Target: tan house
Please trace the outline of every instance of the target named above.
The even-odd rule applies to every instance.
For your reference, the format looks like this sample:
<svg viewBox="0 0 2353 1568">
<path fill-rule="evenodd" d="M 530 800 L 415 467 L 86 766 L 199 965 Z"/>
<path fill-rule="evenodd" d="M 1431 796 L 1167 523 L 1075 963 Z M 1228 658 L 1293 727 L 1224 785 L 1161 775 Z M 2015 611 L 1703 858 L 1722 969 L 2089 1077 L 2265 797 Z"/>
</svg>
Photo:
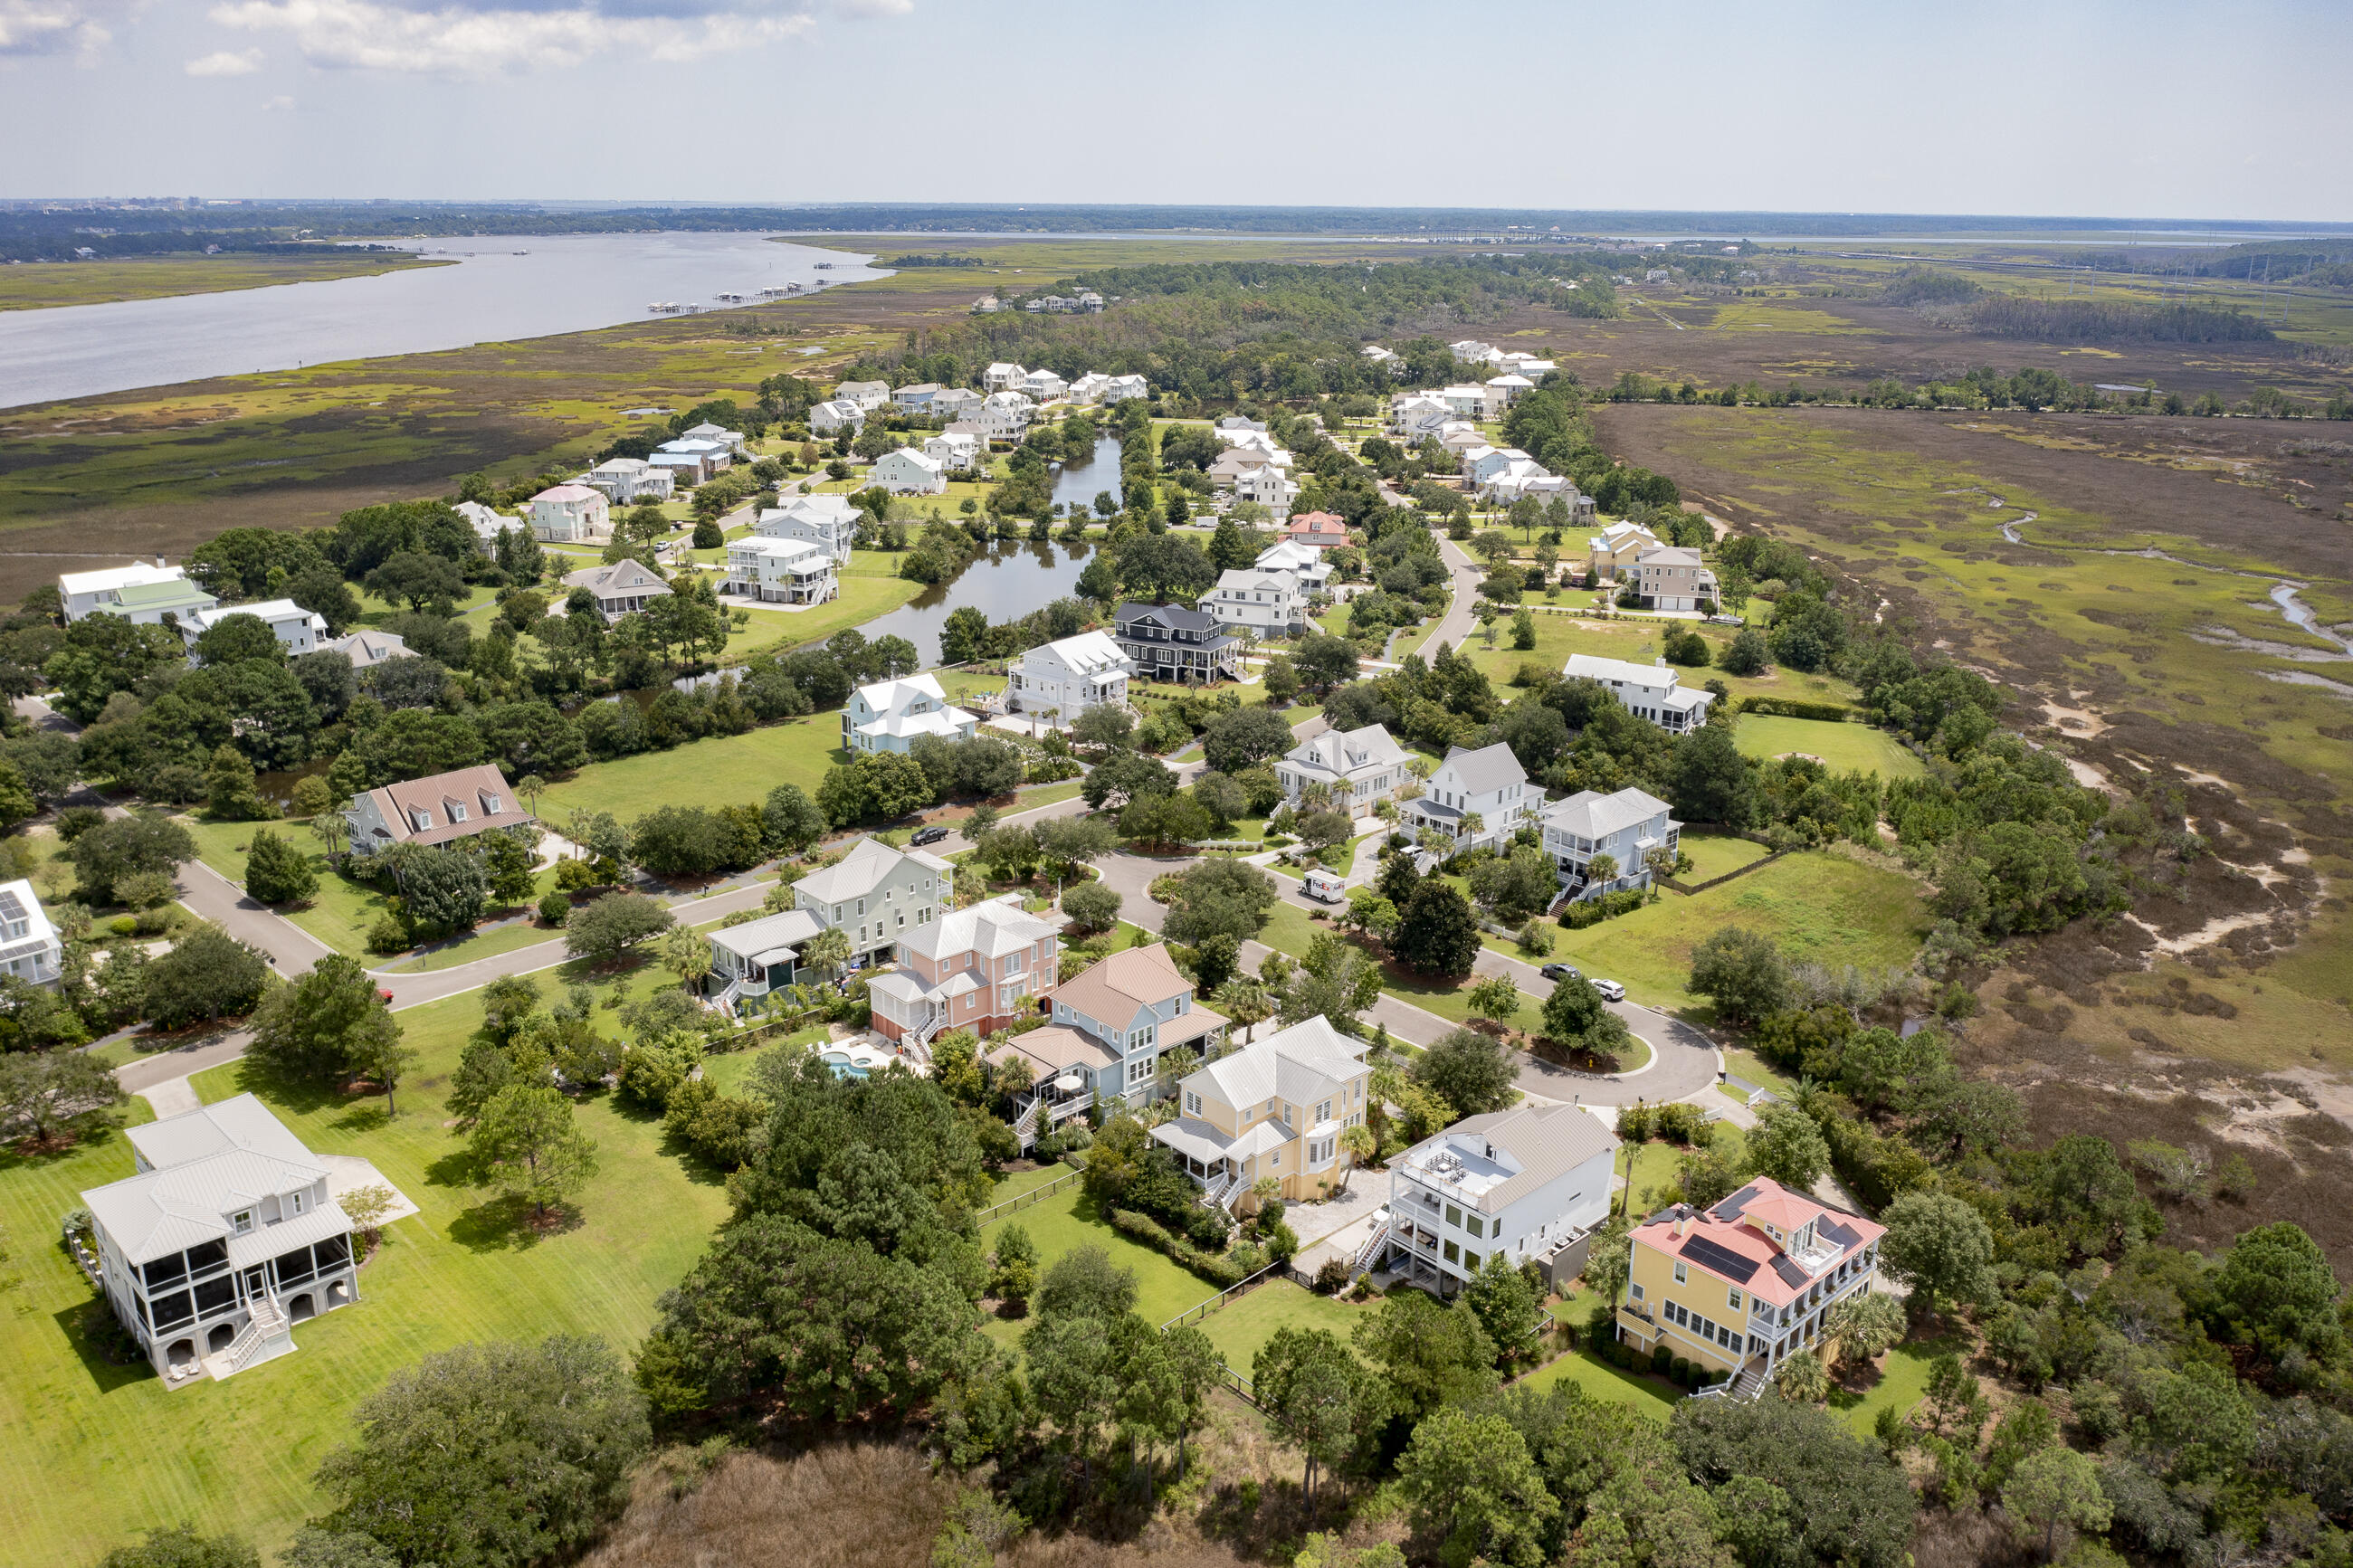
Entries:
<svg viewBox="0 0 2353 1568">
<path fill-rule="evenodd" d="M 1588 567 L 1597 582 L 1617 581 L 1622 574 L 1629 575 L 1644 551 L 1662 548 L 1662 542 L 1650 530 L 1639 524 L 1622 521 L 1609 524 L 1601 532 L 1588 537 Z"/>
<path fill-rule="evenodd" d="M 1344 1036 L 1324 1017 L 1307 1020 L 1219 1058 L 1181 1080 L 1179 1117 L 1151 1129 L 1153 1138 L 1175 1151 L 1182 1166 L 1216 1201 L 1229 1208 L 1262 1177 L 1277 1181 L 1285 1202 L 1322 1196 L 1343 1173 L 1346 1156 L 1339 1148 L 1339 1132 L 1364 1121 L 1368 1107 L 1370 1069 L 1364 1061 L 1366 1044 Z"/>
</svg>

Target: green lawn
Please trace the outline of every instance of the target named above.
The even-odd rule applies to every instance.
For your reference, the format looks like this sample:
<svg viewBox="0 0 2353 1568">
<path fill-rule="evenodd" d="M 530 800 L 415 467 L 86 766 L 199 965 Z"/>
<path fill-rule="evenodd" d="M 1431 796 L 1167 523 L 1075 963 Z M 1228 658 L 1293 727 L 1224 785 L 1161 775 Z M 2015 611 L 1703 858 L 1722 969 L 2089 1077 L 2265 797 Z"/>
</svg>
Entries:
<svg viewBox="0 0 2353 1568">
<path fill-rule="evenodd" d="M 244 883 L 248 847 L 257 828 L 267 827 L 301 850 L 318 877 L 318 889 L 307 906 L 282 910 L 283 916 L 334 950 L 376 966 L 388 961 L 368 952 L 367 933 L 387 907 L 385 896 L 367 885 L 345 879 L 330 868 L 324 850 L 303 820 L 266 823 L 212 823 L 186 816 L 179 819 L 197 844 L 200 860 L 241 888 Z M 437 951 L 408 967 L 429 971 L 550 940 L 557 933 L 528 919 L 522 923 L 475 933 L 460 942 Z M 554 888 L 553 869 L 539 874 L 534 898 Z"/>
<path fill-rule="evenodd" d="M 1931 1363 L 1941 1354 L 1965 1348 L 1954 1338 L 1947 1336 L 1931 1340 L 1914 1340 L 1889 1351 L 1874 1383 L 1858 1394 L 1834 1385 L 1830 1407 L 1859 1435 L 1870 1436 L 1881 1410 L 1891 1406 L 1905 1414 L 1926 1398 L 1926 1385 Z"/>
<path fill-rule="evenodd" d="M 1384 991 L 1458 1025 L 1470 1022 L 1469 999 L 1470 981 L 1458 984 L 1441 980 L 1423 980 L 1394 969 L 1384 971 Z M 1316 921 L 1296 905 L 1278 901 L 1257 939 L 1295 958 L 1303 958 L 1314 936 L 1336 930 L 1328 922 Z M 1514 1023 L 1522 1027 L 1533 1026 L 1541 1011 L 1541 999 L 1522 991 L 1523 1009 Z M 1516 945 L 1499 945 L 1500 950 L 1516 953 Z"/>
<path fill-rule="evenodd" d="M 1252 1363 L 1259 1350 L 1282 1328 L 1323 1329 L 1349 1344 L 1355 1327 L 1371 1309 L 1315 1293 L 1288 1279 L 1276 1279 L 1257 1288 L 1197 1322 L 1231 1368 L 1245 1377 L 1252 1376 Z"/>
<path fill-rule="evenodd" d="M 1579 1350 L 1562 1356 L 1523 1379 L 1525 1385 L 1539 1391 L 1564 1382 L 1577 1385 L 1590 1398 L 1630 1405 L 1647 1415 L 1662 1422 L 1670 1418 L 1677 1397 L 1662 1379 L 1636 1375 L 1603 1362 L 1588 1352 Z"/>
<path fill-rule="evenodd" d="M 706 805 L 760 803 L 779 784 L 795 783 L 814 795 L 829 766 L 839 759 L 840 712 L 826 711 L 731 736 L 706 738 L 671 749 L 585 765 L 569 780 L 549 786 L 535 806 L 543 819 L 559 828 L 575 809 L 609 811 L 625 825 L 661 805 L 681 804 Z"/>
<path fill-rule="evenodd" d="M 1744 754 L 1763 759 L 1798 752 L 1819 759 L 1833 772 L 1859 771 L 1877 773 L 1883 779 L 1919 777 L 1926 771 L 1921 760 L 1883 730 L 1862 724 L 1744 713 L 1736 721 L 1736 742 Z"/>
<path fill-rule="evenodd" d="M 578 1200 L 578 1226 L 542 1237 L 516 1231 L 481 1190 L 463 1184 L 462 1142 L 446 1128 L 442 1096 L 462 1043 L 480 1019 L 480 997 L 467 995 L 403 1012 L 407 1038 L 423 1058 L 401 1098 L 402 1116 L 387 1123 L 376 1097 L 348 1101 L 275 1089 L 235 1065 L 198 1075 L 195 1087 L 210 1102 L 254 1087 L 311 1149 L 365 1156 L 424 1211 L 390 1226 L 385 1247 L 362 1271 L 356 1305 L 297 1328 L 298 1353 L 220 1384 L 199 1384 L 169 1394 L 142 1366 L 117 1368 L 85 1355 L 78 1325 L 93 1295 L 54 1243 L 58 1215 L 79 1204 L 78 1191 L 132 1174 L 131 1149 L 121 1137 L 41 1161 L 0 1152 L 0 1213 L 14 1255 L 0 1275 L 0 1563 L 16 1568 L 92 1562 L 143 1528 L 180 1522 L 255 1537 L 267 1555 L 321 1504 L 310 1480 L 320 1461 L 347 1436 L 353 1408 L 396 1370 L 458 1342 L 564 1332 L 597 1335 L 626 1355 L 651 1324 L 655 1297 L 682 1278 L 727 1208 L 722 1180 L 665 1152 L 659 1121 L 622 1111 L 601 1094 L 580 1103 L 578 1121 L 598 1145 L 599 1173 Z M 643 971 L 623 983 L 633 990 L 670 982 L 658 971 Z M 132 1101 L 131 1119 L 147 1120 L 144 1101 Z"/>
<path fill-rule="evenodd" d="M 828 1032 L 822 1023 L 797 1031 L 782 1042 L 770 1041 L 752 1049 L 725 1053 L 706 1058 L 703 1066 L 703 1079 L 723 1093 L 737 1093 L 757 1060 L 785 1045 L 807 1046 L 826 1041 Z"/>
<path fill-rule="evenodd" d="M 1009 1201 L 1073 1173 L 1075 1167 L 1057 1162 L 1024 1171 L 1005 1173 L 998 1177 L 996 1185 L 984 1207 Z"/>
<path fill-rule="evenodd" d="M 1693 885 L 1727 875 L 1765 858 L 1769 852 L 1767 847 L 1732 834 L 1696 831 L 1687 828 L 1680 835 L 1679 846 L 1694 863 L 1690 871 L 1679 874 L 1677 879 Z"/>
<path fill-rule="evenodd" d="M 782 650 L 825 640 L 840 630 L 853 628 L 899 607 L 922 592 L 925 584 L 897 575 L 902 553 L 859 550 L 839 574 L 838 597 L 818 607 L 797 613 L 755 613 L 751 632 L 730 639 L 728 653 L 731 662 L 767 649 Z"/>
<path fill-rule="evenodd" d="M 1064 1253 L 1085 1244 L 1099 1247 L 1118 1265 L 1134 1271 L 1138 1283 L 1137 1310 L 1155 1325 L 1174 1317 L 1216 1293 L 1218 1289 L 1160 1254 L 1125 1237 L 1098 1218 L 1094 1201 L 1086 1196 L 1082 1184 L 1074 1183 L 1058 1194 L 987 1226 L 983 1232 L 983 1249 L 993 1247 L 996 1236 L 1009 1223 L 1023 1226 L 1036 1247 L 1039 1278 Z M 1008 1346 L 1017 1342 L 1028 1321 L 997 1319 L 985 1325 L 991 1337 Z"/>
<path fill-rule="evenodd" d="M 1728 1073 L 1786 1097 L 1792 1089 L 1788 1079 L 1769 1067 L 1753 1052 L 1746 1049 L 1731 1049 L 1724 1052 Z"/>
<path fill-rule="evenodd" d="M 1558 930 L 1553 959 L 1577 966 L 1587 977 L 1616 978 L 1636 1002 L 1672 1009 L 1702 1005 L 1685 987 L 1694 944 L 1723 926 L 1740 925 L 1772 936 L 1792 960 L 1878 967 L 1910 963 L 1931 923 L 1917 884 L 1907 878 L 1826 850 L 1788 854 L 1770 866 L 1695 896 L 1663 893 L 1659 902 L 1579 931 Z"/>
</svg>

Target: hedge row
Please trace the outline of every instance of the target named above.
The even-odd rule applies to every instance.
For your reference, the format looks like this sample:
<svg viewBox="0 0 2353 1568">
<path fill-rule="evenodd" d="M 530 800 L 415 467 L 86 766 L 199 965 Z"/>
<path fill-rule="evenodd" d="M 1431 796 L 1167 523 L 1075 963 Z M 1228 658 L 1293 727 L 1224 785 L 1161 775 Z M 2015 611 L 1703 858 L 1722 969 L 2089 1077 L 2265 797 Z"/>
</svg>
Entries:
<svg viewBox="0 0 2353 1568">
<path fill-rule="evenodd" d="M 1610 1335 L 1608 1319 L 1596 1321 L 1592 1352 L 1610 1364 L 1637 1373 L 1651 1373 L 1694 1391 L 1728 1379 L 1729 1373 L 1716 1372 L 1672 1352 L 1663 1346 L 1651 1352 L 1643 1352 Z"/>
<path fill-rule="evenodd" d="M 1737 700 L 1736 712 L 1842 722 L 1856 718 L 1856 710 L 1843 704 L 1770 696 L 1749 696 Z"/>
<path fill-rule="evenodd" d="M 1112 1206 L 1107 1215 L 1113 1227 L 1133 1239 L 1155 1249 L 1221 1289 L 1240 1284 L 1247 1276 L 1240 1265 L 1229 1258 L 1206 1252 L 1185 1238 L 1175 1235 L 1150 1216 Z"/>
</svg>

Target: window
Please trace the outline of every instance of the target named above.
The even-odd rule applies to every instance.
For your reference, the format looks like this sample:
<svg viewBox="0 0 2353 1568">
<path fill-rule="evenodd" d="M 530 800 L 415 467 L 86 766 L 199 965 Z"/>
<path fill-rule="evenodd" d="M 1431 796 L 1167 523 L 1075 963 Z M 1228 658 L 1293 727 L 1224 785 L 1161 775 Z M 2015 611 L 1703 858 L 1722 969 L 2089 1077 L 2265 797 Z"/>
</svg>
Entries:
<svg viewBox="0 0 2353 1568">
<path fill-rule="evenodd" d="M 1187 1091 L 1184 1097 L 1186 1108 L 1188 1114 L 1198 1115 L 1201 1112 L 1202 1103 L 1198 1093 Z"/>
<path fill-rule="evenodd" d="M 411 812 L 412 824 L 416 831 L 430 830 L 434 826 L 432 815 L 429 811 L 420 809 Z"/>
<path fill-rule="evenodd" d="M 1482 1228 L 1482 1220 L 1475 1214 L 1468 1216 L 1464 1226 L 1472 1237 L 1483 1237 L 1485 1233 Z"/>
<path fill-rule="evenodd" d="M 1143 1082 L 1153 1076 L 1154 1065 L 1152 1058 L 1145 1057 L 1130 1061 L 1127 1066 L 1127 1082 L 1131 1086 Z"/>
<path fill-rule="evenodd" d="M 299 1190 L 291 1194 L 290 1201 L 292 1214 L 299 1215 L 304 1211 L 306 1194 Z"/>
<path fill-rule="evenodd" d="M 462 804 L 453 801 L 448 802 L 448 818 L 452 825 L 468 821 L 467 809 Z"/>
<path fill-rule="evenodd" d="M 486 816 L 499 815 L 503 809 L 502 797 L 493 793 L 484 793 L 480 797 Z"/>
<path fill-rule="evenodd" d="M 1330 1121 L 1332 1112 L 1332 1101 L 1327 1100 L 1317 1104 L 1314 1121 L 1317 1123 Z"/>
<path fill-rule="evenodd" d="M 235 1234 L 243 1234 L 248 1232 L 253 1228 L 254 1216 L 252 1210 L 238 1211 L 232 1218 L 232 1227 Z"/>
<path fill-rule="evenodd" d="M 1448 1263 L 1459 1263 L 1460 1256 L 1457 1244 L 1451 1240 L 1448 1240 L 1443 1243 L 1443 1256 Z"/>
<path fill-rule="evenodd" d="M 1678 1261 L 1674 1266 L 1673 1272 L 1674 1279 L 1677 1284 L 1683 1284 L 1687 1283 L 1687 1271 L 1685 1263 Z"/>
<path fill-rule="evenodd" d="M 1630 1285 L 1631 1298 L 1635 1300 L 1640 1301 L 1645 1300 L 1645 1293 L 1644 1287 L 1638 1283 Z"/>
<path fill-rule="evenodd" d="M 1460 1209 L 1455 1205 L 1449 1204 L 1445 1208 L 1445 1219 L 1448 1226 L 1461 1227 L 1462 1217 Z"/>
<path fill-rule="evenodd" d="M 1731 1310 L 1736 1312 L 1740 1310 L 1743 1305 L 1742 1293 L 1737 1288 L 1727 1289 L 1727 1302 Z"/>
</svg>

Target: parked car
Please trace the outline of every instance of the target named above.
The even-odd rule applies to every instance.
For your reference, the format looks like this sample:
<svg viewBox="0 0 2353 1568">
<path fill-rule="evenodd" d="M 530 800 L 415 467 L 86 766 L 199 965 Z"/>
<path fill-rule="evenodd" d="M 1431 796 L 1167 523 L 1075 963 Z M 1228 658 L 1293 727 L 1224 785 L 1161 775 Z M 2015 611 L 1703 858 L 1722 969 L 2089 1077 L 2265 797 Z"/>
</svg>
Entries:
<svg viewBox="0 0 2353 1568">
<path fill-rule="evenodd" d="M 1556 963 L 1543 965 L 1539 973 L 1545 979 L 1556 981 L 1566 979 L 1581 978 L 1580 972 L 1574 966 Z"/>
<path fill-rule="evenodd" d="M 1609 979 L 1595 979 L 1590 982 L 1592 987 L 1607 1000 L 1614 1003 L 1623 1001 L 1625 994 L 1624 987 L 1618 982 Z"/>
<path fill-rule="evenodd" d="M 919 829 L 911 837 L 910 847 L 922 847 L 944 840 L 951 836 L 953 829 L 945 824 L 932 824 Z"/>
</svg>

